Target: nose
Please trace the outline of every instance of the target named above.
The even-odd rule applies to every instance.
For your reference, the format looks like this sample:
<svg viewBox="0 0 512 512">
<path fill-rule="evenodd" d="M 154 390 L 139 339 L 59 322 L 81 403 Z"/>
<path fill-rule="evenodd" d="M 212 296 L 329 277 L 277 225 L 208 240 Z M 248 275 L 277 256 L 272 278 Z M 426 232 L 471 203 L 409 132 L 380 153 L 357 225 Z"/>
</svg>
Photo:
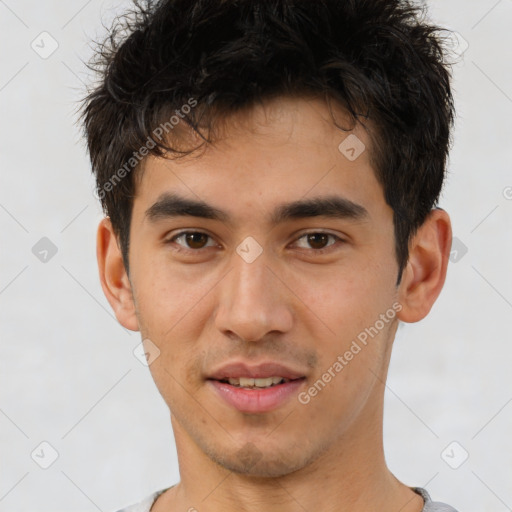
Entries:
<svg viewBox="0 0 512 512">
<path fill-rule="evenodd" d="M 293 315 L 291 310 L 290 293 L 270 268 L 263 254 L 250 264 L 235 254 L 233 260 L 233 267 L 221 284 L 219 292 L 220 296 L 219 305 L 216 312 L 215 325 L 224 335 L 250 342 L 262 340 L 269 333 L 283 333 L 292 329 Z"/>
</svg>

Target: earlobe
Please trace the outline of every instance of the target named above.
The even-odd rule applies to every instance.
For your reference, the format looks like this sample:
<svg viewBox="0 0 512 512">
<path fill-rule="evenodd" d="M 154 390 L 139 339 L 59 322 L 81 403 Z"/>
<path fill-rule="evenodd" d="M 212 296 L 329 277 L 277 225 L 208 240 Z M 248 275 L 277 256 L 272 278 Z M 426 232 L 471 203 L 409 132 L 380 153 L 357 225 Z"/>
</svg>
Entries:
<svg viewBox="0 0 512 512">
<path fill-rule="evenodd" d="M 126 328 L 133 331 L 138 331 L 139 328 L 135 312 L 135 305 L 130 282 L 126 272 L 122 256 L 110 219 L 107 217 L 102 219 L 98 227 L 97 236 L 97 257 L 100 280 L 103 291 L 115 314 L 119 322 Z"/>
<path fill-rule="evenodd" d="M 441 209 L 434 209 L 430 213 L 411 241 L 409 252 L 409 259 L 402 278 L 399 289 L 399 298 L 402 308 L 397 317 L 404 322 L 417 322 L 424 318 L 430 311 L 441 291 L 445 281 L 451 247 L 452 235 L 450 219 L 447 213 Z"/>
</svg>

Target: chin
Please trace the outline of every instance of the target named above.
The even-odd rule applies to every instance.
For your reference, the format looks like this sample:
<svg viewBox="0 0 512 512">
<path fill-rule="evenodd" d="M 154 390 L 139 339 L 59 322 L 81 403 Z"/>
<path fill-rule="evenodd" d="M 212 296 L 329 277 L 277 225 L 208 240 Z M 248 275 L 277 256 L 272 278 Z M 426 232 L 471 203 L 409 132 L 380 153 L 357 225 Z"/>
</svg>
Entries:
<svg viewBox="0 0 512 512">
<path fill-rule="evenodd" d="M 248 442 L 240 449 L 235 452 L 218 454 L 219 453 L 209 453 L 210 458 L 224 468 L 238 475 L 256 478 L 273 478 L 285 476 L 298 470 L 305 466 L 308 462 L 302 457 L 297 460 L 298 452 L 292 453 L 288 450 L 282 454 L 276 453 L 275 449 L 268 448 L 271 453 L 265 453 L 265 450 L 258 448 L 255 444 Z"/>
</svg>

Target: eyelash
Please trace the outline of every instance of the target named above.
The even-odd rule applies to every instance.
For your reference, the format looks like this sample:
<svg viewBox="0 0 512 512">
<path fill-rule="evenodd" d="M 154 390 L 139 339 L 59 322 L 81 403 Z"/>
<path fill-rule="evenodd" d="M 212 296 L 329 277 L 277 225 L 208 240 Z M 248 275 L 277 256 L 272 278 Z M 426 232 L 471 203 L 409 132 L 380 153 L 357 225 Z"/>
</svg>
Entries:
<svg viewBox="0 0 512 512">
<path fill-rule="evenodd" d="M 337 245 L 336 242 L 341 243 L 346 242 L 340 237 L 331 233 L 323 231 L 312 231 L 310 232 L 304 233 L 295 240 L 297 241 L 313 234 L 326 235 L 335 239 L 334 243 L 328 245 L 324 248 L 320 249 L 309 249 L 317 255 L 321 255 L 329 251 L 331 247 Z M 201 234 L 206 235 L 210 239 L 214 239 L 208 233 L 201 231 L 196 231 L 191 230 L 187 231 L 182 231 L 173 236 L 169 239 L 164 241 L 165 244 L 174 244 L 177 239 L 188 234 Z M 197 249 L 192 249 L 186 248 L 177 244 L 174 248 L 175 252 L 186 253 L 198 253 L 204 250 L 208 249 L 208 247 Z"/>
</svg>

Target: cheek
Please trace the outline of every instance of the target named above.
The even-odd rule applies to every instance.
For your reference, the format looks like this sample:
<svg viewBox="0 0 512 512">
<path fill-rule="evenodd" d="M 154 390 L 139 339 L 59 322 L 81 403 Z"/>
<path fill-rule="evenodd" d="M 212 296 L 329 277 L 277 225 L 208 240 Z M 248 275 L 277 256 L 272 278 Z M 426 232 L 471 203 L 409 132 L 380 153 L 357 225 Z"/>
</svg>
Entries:
<svg viewBox="0 0 512 512">
<path fill-rule="evenodd" d="M 369 273 L 362 274 L 355 271 L 317 273 L 314 277 L 308 275 L 297 282 L 297 295 L 303 298 L 304 312 L 303 319 L 308 317 L 312 320 L 310 326 L 316 330 L 322 328 L 325 332 L 325 338 L 331 343 L 336 340 L 342 341 L 355 336 L 363 329 L 379 318 L 379 314 L 385 312 L 389 305 L 392 298 L 392 289 L 384 281 Z"/>
<path fill-rule="evenodd" d="M 158 348 L 160 352 L 158 357 L 150 366 L 151 373 L 160 392 L 166 397 L 181 396 L 181 386 L 193 393 L 197 387 L 201 376 L 198 362 L 202 359 L 197 344 L 208 316 L 205 295 L 214 282 L 210 283 L 208 278 L 192 278 L 184 272 L 171 271 L 167 268 L 154 265 L 140 275 L 138 280 L 134 282 L 138 318 L 143 338 L 149 338 Z"/>
<path fill-rule="evenodd" d="M 319 362 L 315 374 L 315 378 L 321 378 L 325 373 L 331 371 L 321 381 L 329 381 L 329 388 L 340 390 L 341 394 L 336 399 L 344 399 L 346 393 L 358 393 L 357 386 L 374 381 L 369 369 L 379 372 L 389 345 L 390 332 L 396 317 L 396 310 L 392 307 L 394 303 L 394 288 L 391 284 L 389 268 L 386 274 L 377 272 L 356 273 L 340 272 L 335 280 L 333 275 L 304 280 L 300 292 L 305 296 L 303 314 L 299 315 L 307 334 L 319 355 Z M 387 313 L 383 321 L 381 317 Z M 342 357 L 341 363 L 337 357 Z"/>
<path fill-rule="evenodd" d="M 157 387 L 164 398 L 170 407 L 174 404 L 187 402 L 192 403 L 190 397 L 194 395 L 203 383 L 200 362 L 200 358 L 187 346 L 176 346 L 176 344 L 171 345 L 172 341 L 164 347 L 160 355 L 150 366 L 150 371 Z"/>
<path fill-rule="evenodd" d="M 141 261 L 138 273 L 134 278 L 134 288 L 136 292 L 137 309 L 143 325 L 147 326 L 150 330 L 149 334 L 163 342 L 169 338 L 173 338 L 185 322 L 195 333 L 194 323 L 190 322 L 190 318 L 196 316 L 201 310 L 200 305 L 208 291 L 212 289 L 218 281 L 214 275 L 208 275 L 197 266 L 188 267 L 173 265 L 164 254 L 147 262 Z"/>
<path fill-rule="evenodd" d="M 379 376 L 384 379 L 383 372 L 386 365 L 388 349 L 394 328 L 391 320 L 379 330 L 375 328 L 375 320 L 370 322 L 361 317 L 357 321 L 353 318 L 343 323 L 339 322 L 336 337 L 324 338 L 316 346 L 321 357 L 314 373 L 309 380 L 308 387 L 302 395 L 298 397 L 301 404 L 306 404 L 309 417 L 324 417 L 326 410 L 330 411 L 328 424 L 342 430 L 347 427 L 357 417 L 359 412 L 371 398 L 376 384 L 380 383 Z"/>
</svg>

